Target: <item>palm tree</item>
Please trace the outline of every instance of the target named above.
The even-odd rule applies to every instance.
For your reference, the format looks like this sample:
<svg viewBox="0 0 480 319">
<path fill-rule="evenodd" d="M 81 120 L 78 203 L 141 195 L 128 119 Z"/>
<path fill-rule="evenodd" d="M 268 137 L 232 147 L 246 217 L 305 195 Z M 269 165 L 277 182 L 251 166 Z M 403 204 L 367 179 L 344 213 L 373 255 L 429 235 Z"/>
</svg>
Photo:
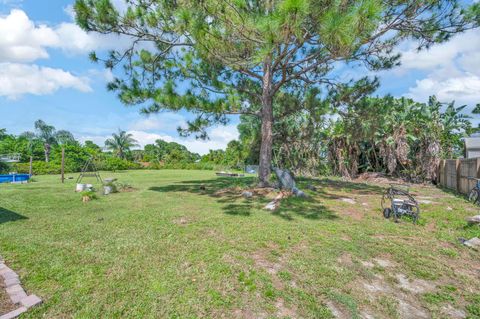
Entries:
<svg viewBox="0 0 480 319">
<path fill-rule="evenodd" d="M 41 140 L 43 142 L 44 148 L 45 158 L 45 162 L 49 162 L 51 149 L 51 146 L 57 144 L 57 142 L 55 134 L 55 127 L 47 124 L 43 121 L 41 120 L 37 120 L 34 124 L 35 130 L 37 131 L 36 134 L 37 138 Z"/>
<path fill-rule="evenodd" d="M 67 144 L 75 142 L 75 140 L 72 133 L 68 132 L 70 131 L 62 130 L 56 131 L 55 127 L 50 125 L 39 119 L 34 124 L 36 132 L 26 132 L 21 135 L 27 138 L 31 144 L 35 139 L 39 140 L 43 143 L 45 156 L 45 162 L 49 162 L 51 149 L 52 146 L 60 144 Z"/>
<path fill-rule="evenodd" d="M 33 156 L 33 153 L 35 145 L 38 141 L 36 134 L 33 132 L 28 131 L 21 134 L 20 137 L 21 138 L 25 139 L 27 142 L 27 146 L 28 156 Z"/>
<path fill-rule="evenodd" d="M 57 132 L 56 130 L 55 136 L 57 143 L 61 145 L 69 144 L 69 145 L 73 144 L 78 143 L 75 139 L 72 133 L 68 131 L 64 130 L 58 130 Z"/>
<path fill-rule="evenodd" d="M 131 146 L 132 147 L 138 146 L 137 141 L 133 137 L 133 135 L 125 131 L 119 130 L 118 134 L 114 133 L 112 134 L 112 138 L 107 139 L 105 142 L 105 147 L 110 150 L 112 150 L 114 154 L 120 158 L 124 159 L 126 155 L 130 150 Z"/>
<path fill-rule="evenodd" d="M 473 114 L 480 114 L 480 103 L 478 103 L 472 111 Z"/>
</svg>

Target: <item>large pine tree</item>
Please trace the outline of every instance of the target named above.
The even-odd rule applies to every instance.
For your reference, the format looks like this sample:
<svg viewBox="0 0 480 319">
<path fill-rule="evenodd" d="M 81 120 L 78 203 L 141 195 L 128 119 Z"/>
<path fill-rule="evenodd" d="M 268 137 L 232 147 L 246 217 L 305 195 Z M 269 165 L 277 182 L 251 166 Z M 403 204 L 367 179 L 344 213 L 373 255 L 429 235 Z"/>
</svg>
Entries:
<svg viewBox="0 0 480 319">
<path fill-rule="evenodd" d="M 364 79 L 357 83 L 341 83 L 336 80 L 336 67 L 344 63 L 360 63 L 373 70 L 386 69 L 395 66 L 400 58 L 392 51 L 398 43 L 406 39 L 416 40 L 420 49 L 447 40 L 454 34 L 476 26 L 479 20 L 479 4 L 461 8 L 461 1 L 387 0 L 125 0 L 127 9 L 120 11 L 107 0 L 77 0 L 75 4 L 77 22 L 84 30 L 108 34 L 115 34 L 130 37 L 133 43 L 127 50 L 111 52 L 106 58 L 91 54 L 93 60 L 103 60 L 109 69 L 121 65 L 124 69 L 124 75 L 114 80 L 108 88 L 118 91 L 122 101 L 127 104 L 144 104 L 144 113 L 185 109 L 199 115 L 182 133 L 196 132 L 198 137 L 206 137 L 205 128 L 215 123 L 226 123 L 228 114 L 247 114 L 261 118 L 260 185 L 268 185 L 272 153 L 272 128 L 274 120 L 273 104 L 279 91 L 297 92 L 314 87 L 326 87 L 330 90 L 354 86 L 356 90 L 374 87 L 375 82 Z"/>
</svg>

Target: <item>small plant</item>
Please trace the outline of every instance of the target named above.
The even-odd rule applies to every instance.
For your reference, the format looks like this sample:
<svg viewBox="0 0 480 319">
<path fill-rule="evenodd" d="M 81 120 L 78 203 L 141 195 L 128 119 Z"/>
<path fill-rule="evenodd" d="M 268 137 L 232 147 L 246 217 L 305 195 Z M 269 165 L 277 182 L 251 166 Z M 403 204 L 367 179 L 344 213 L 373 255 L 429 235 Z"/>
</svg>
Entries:
<svg viewBox="0 0 480 319">
<path fill-rule="evenodd" d="M 116 193 L 118 192 L 118 188 L 117 183 L 116 183 L 113 181 L 111 182 L 104 183 L 104 188 L 105 194 Z M 108 188 L 108 191 L 105 189 Z"/>
<path fill-rule="evenodd" d="M 81 191 L 82 199 L 82 201 L 85 203 L 92 200 L 92 199 L 96 199 L 97 197 L 95 192 L 91 190 Z"/>
<path fill-rule="evenodd" d="M 131 191 L 135 190 L 133 189 L 135 188 L 131 185 L 127 183 L 119 183 L 119 181 L 116 185 L 119 190 L 122 191 L 126 192 Z"/>
<path fill-rule="evenodd" d="M 115 181 L 110 181 L 105 183 L 104 184 L 104 195 L 107 195 L 111 193 L 126 192 L 132 191 L 135 190 L 130 184 L 117 182 Z"/>
</svg>

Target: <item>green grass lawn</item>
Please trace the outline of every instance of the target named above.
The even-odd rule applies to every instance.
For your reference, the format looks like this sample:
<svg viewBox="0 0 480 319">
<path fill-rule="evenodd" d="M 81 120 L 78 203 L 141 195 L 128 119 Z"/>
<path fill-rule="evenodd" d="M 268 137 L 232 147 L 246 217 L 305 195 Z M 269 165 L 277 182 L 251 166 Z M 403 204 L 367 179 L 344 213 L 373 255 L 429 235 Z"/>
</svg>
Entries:
<svg viewBox="0 0 480 319">
<path fill-rule="evenodd" d="M 300 189 L 311 183 L 318 187 L 316 192 L 305 190 L 311 196 L 307 199 L 290 198 L 283 201 L 280 209 L 274 213 L 261 209 L 269 199 L 259 195 L 249 199 L 242 198 L 240 189 L 252 184 L 254 178 L 247 177 L 238 179 L 216 178 L 213 172 L 172 170 L 104 173 L 103 177 L 115 176 L 122 182 L 131 184 L 137 190 L 104 196 L 87 203 L 82 203 L 80 194 L 74 192 L 74 179 L 61 184 L 58 176 L 37 176 L 34 182 L 23 185 L 0 184 L 0 253 L 10 267 L 17 271 L 27 292 L 39 295 L 45 303 L 25 314 L 25 318 L 327 318 L 335 316 L 341 318 L 417 318 L 425 317 L 450 318 L 465 316 L 480 318 L 480 254 L 459 244 L 458 237 L 480 236 L 480 227 L 466 227 L 464 217 L 478 214 L 478 210 L 462 198 L 432 187 L 415 186 L 413 192 L 424 202 L 419 226 L 403 220 L 399 225 L 382 218 L 379 206 L 384 185 L 346 182 L 336 179 L 302 180 Z M 357 204 L 348 203 L 344 198 L 353 199 Z"/>
</svg>

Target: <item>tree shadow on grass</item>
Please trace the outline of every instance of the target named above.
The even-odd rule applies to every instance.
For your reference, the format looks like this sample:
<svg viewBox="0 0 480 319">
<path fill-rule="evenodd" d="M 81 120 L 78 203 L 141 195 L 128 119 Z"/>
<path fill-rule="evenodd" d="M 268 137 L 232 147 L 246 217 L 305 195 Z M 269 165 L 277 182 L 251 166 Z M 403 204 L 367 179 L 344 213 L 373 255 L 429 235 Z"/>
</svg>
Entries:
<svg viewBox="0 0 480 319">
<path fill-rule="evenodd" d="M 320 203 L 317 199 L 311 197 L 305 198 L 291 197 L 283 200 L 282 201 L 279 208 L 272 212 L 273 215 L 280 217 L 286 220 L 294 220 L 295 216 L 310 220 L 334 220 L 339 218 L 336 213 L 329 209 L 325 206 Z"/>
<path fill-rule="evenodd" d="M 8 222 L 20 220 L 24 219 L 28 219 L 28 218 L 24 216 L 9 210 L 2 207 L 0 207 L 0 224 L 6 223 Z"/>
<path fill-rule="evenodd" d="M 327 179 L 311 179 L 299 178 L 299 185 L 302 190 L 309 184 L 315 186 L 317 190 L 310 193 L 312 196 L 305 198 L 290 197 L 282 200 L 279 208 L 271 214 L 286 220 L 293 220 L 297 217 L 309 220 L 334 220 L 339 218 L 334 211 L 329 209 L 321 203 L 323 199 L 337 199 L 343 197 L 334 193 L 338 192 L 347 192 L 355 195 L 379 195 L 383 193 L 384 188 L 378 186 L 352 182 Z M 235 178 L 221 177 L 214 179 L 204 180 L 184 181 L 165 186 L 160 186 L 150 187 L 148 190 L 167 193 L 170 192 L 186 192 L 216 198 L 218 202 L 224 204 L 223 209 L 226 214 L 237 216 L 250 216 L 253 210 L 261 210 L 272 199 L 265 196 L 257 195 L 250 199 L 246 199 L 241 196 L 242 189 L 254 186 L 256 181 L 255 177 L 247 177 Z M 328 187 L 330 192 L 324 191 Z"/>
<path fill-rule="evenodd" d="M 346 196 L 337 193 L 347 193 L 353 195 L 381 195 L 385 192 L 385 188 L 380 186 L 358 182 L 339 180 L 329 179 L 331 178 L 318 179 L 298 178 L 299 189 L 306 188 L 306 185 L 310 185 L 315 186 L 316 190 L 315 193 L 319 194 L 322 197 L 328 199 L 338 199 L 343 198 Z M 333 190 L 333 192 L 326 191 L 328 190 L 326 189 Z"/>
<path fill-rule="evenodd" d="M 258 203 L 253 200 L 247 200 L 242 197 L 240 189 L 250 187 L 255 184 L 255 178 L 251 177 L 233 178 L 221 177 L 214 179 L 204 180 L 184 181 L 169 185 L 160 187 L 155 186 L 148 189 L 152 191 L 163 192 L 186 192 L 216 198 L 219 203 L 227 204 L 222 208 L 226 214 L 240 216 L 249 216 Z M 238 187 L 238 191 L 234 191 L 236 187 Z M 259 202 L 263 202 L 261 198 Z"/>
</svg>

